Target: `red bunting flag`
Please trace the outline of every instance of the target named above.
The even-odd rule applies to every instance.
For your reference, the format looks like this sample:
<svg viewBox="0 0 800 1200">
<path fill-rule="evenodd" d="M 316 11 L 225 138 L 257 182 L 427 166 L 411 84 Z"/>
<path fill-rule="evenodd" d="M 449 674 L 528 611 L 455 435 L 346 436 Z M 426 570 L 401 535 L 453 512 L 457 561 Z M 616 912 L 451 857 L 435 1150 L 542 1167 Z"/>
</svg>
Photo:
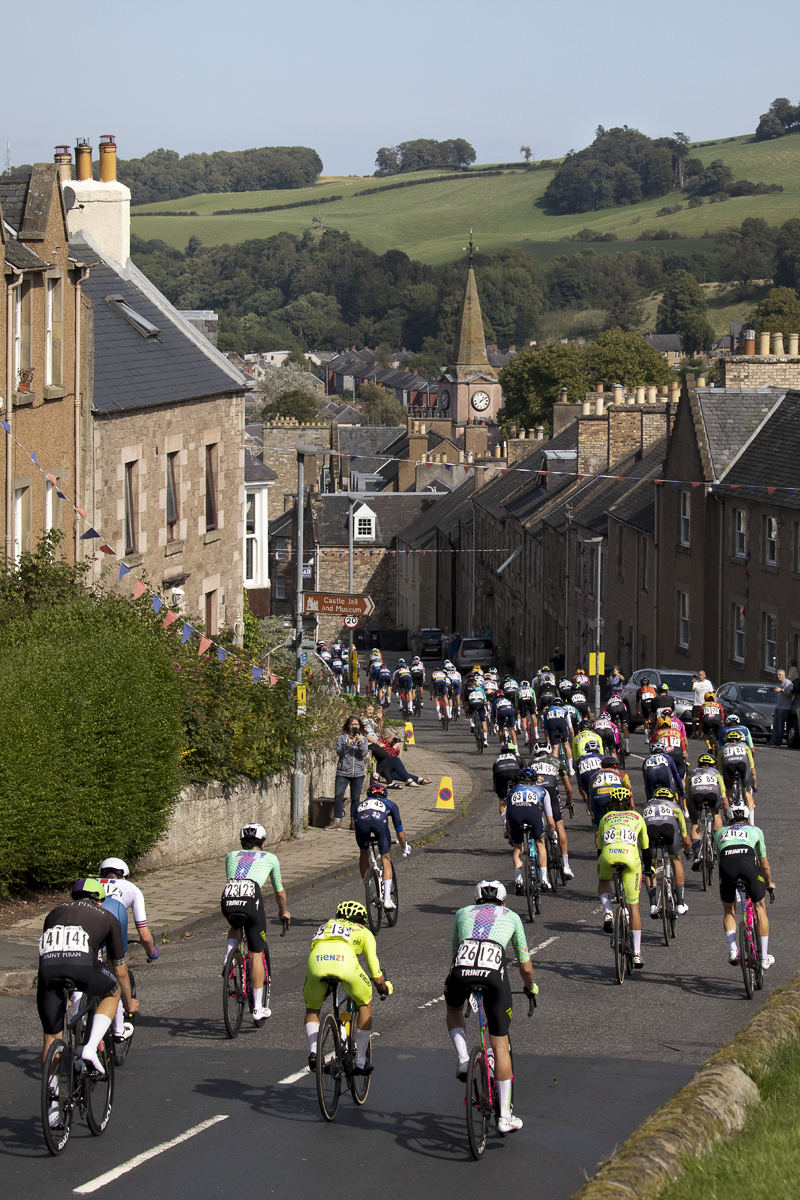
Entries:
<svg viewBox="0 0 800 1200">
<path fill-rule="evenodd" d="M 46 479 L 51 482 L 53 486 L 58 487 L 58 481 L 56 477 L 51 473 L 45 473 Z"/>
<path fill-rule="evenodd" d="M 108 545 L 104 543 L 99 547 L 100 551 L 110 555 L 116 556 L 115 551 Z"/>
<path fill-rule="evenodd" d="M 81 516 L 84 520 L 88 520 L 87 511 L 84 509 L 76 505 L 76 510 Z"/>
<path fill-rule="evenodd" d="M 177 621 L 178 614 L 170 610 L 169 610 L 162 623 L 162 628 L 165 628 L 172 624 L 176 619 Z"/>
<path fill-rule="evenodd" d="M 200 642 L 198 653 L 198 657 L 202 656 L 204 653 L 212 643 L 212 640 L 204 636 L 202 636 Z"/>
<path fill-rule="evenodd" d="M 147 590 L 147 585 L 140 580 L 137 580 L 136 586 L 133 595 L 133 599 L 135 600 L 141 597 Z"/>
<path fill-rule="evenodd" d="M 692 482 L 692 487 L 695 488 L 702 485 L 701 484 L 700 482 L 699 482 Z"/>
<path fill-rule="evenodd" d="M 776 489 L 775 487 L 767 487 L 768 494 L 770 494 L 770 495 L 774 493 Z"/>
</svg>

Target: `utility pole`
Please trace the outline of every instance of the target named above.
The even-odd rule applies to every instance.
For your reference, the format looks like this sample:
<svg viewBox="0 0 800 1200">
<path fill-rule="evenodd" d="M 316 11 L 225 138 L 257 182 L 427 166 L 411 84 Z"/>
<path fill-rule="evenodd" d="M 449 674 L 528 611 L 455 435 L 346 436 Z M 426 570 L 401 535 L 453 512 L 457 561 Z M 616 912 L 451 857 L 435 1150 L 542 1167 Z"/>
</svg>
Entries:
<svg viewBox="0 0 800 1200">
<path fill-rule="evenodd" d="M 318 447 L 298 443 L 295 447 L 297 455 L 296 549 L 297 560 L 296 583 L 296 602 L 295 643 L 296 671 L 294 699 L 297 706 L 297 689 L 303 683 L 303 666 L 301 660 L 303 636 L 303 570 L 304 548 L 304 459 L 306 455 L 316 455 Z M 292 790 L 291 818 L 292 836 L 299 839 L 303 834 L 303 817 L 305 806 L 305 777 L 302 771 L 302 739 L 299 733 L 296 744 Z"/>
<path fill-rule="evenodd" d="M 595 713 L 600 712 L 600 659 L 601 621 L 601 595 L 600 597 L 602 550 L 603 536 L 591 538 L 584 538 L 580 539 L 584 544 L 596 546 L 597 555 L 596 588 L 595 645 Z"/>
<path fill-rule="evenodd" d="M 353 515 L 354 511 L 354 501 L 351 494 L 349 497 L 348 526 L 349 566 L 348 582 L 349 594 L 354 595 L 353 557 L 354 549 Z M 355 694 L 357 690 L 357 679 L 358 669 L 353 670 L 354 633 L 352 627 L 349 631 L 348 666 L 348 674 L 350 682 L 351 693 Z"/>
<path fill-rule="evenodd" d="M 565 551 L 565 619 L 564 642 L 564 676 L 569 677 L 568 663 L 569 655 L 569 602 L 570 580 L 570 540 L 573 511 L 573 505 L 568 501 L 565 507 L 566 524 L 565 537 L 566 544 Z"/>
</svg>

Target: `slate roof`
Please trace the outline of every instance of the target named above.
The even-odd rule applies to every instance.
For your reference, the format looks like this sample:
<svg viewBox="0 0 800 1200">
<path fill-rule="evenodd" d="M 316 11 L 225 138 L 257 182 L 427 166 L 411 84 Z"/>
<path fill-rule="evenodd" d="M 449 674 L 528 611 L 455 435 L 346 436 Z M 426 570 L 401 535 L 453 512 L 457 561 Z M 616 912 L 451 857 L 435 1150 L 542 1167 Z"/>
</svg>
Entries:
<svg viewBox="0 0 800 1200">
<path fill-rule="evenodd" d="M 660 477 L 667 448 L 667 439 L 663 438 L 652 444 L 642 459 L 627 468 L 627 474 L 636 476 L 642 479 L 642 483 L 628 484 L 623 488 L 619 499 L 612 502 L 609 511 L 611 515 L 643 532 L 655 535 L 655 490 L 651 480 Z"/>
<path fill-rule="evenodd" d="M 652 347 L 661 352 L 668 352 L 681 353 L 681 339 L 679 333 L 672 333 L 668 334 L 656 334 L 646 335 L 645 339 Z"/>
<path fill-rule="evenodd" d="M 375 541 L 358 543 L 359 549 L 390 548 L 397 536 L 429 508 L 444 501 L 431 493 L 352 493 L 352 499 L 365 504 L 376 513 L 375 529 L 376 533 Z M 350 494 L 346 493 L 321 494 L 312 501 L 312 508 L 315 542 L 322 547 L 348 547 L 348 515 Z"/>
<path fill-rule="evenodd" d="M 94 409 L 101 412 L 113 412 L 174 403 L 182 400 L 247 391 L 239 372 L 179 313 L 130 261 L 124 268 L 106 258 L 84 234 L 70 241 L 70 251 L 86 262 L 83 252 L 95 251 L 98 261 L 83 284 L 83 290 L 94 302 Z M 156 337 L 144 337 L 106 299 L 110 296 L 121 296 L 130 307 L 160 330 Z"/>
<path fill-rule="evenodd" d="M 245 447 L 245 464 L 244 473 L 245 483 L 269 483 L 277 480 L 277 474 L 267 465 L 262 462 L 249 448 Z"/>
<path fill-rule="evenodd" d="M 800 490 L 797 464 L 800 453 L 800 392 L 787 392 L 781 399 L 781 403 L 774 406 L 766 421 L 730 468 L 722 484 L 716 487 L 715 491 L 748 498 L 794 510 L 800 510 Z M 730 491 L 733 484 L 740 484 L 741 490 Z M 797 489 L 790 495 L 786 495 L 786 487 Z M 747 486 L 756 486 L 758 491 L 747 492 Z M 767 490 L 770 486 L 777 489 L 772 495 Z"/>
<path fill-rule="evenodd" d="M 475 490 L 475 475 L 472 471 L 459 487 L 453 490 L 433 507 L 426 511 L 398 535 L 402 541 L 416 548 L 424 548 L 436 537 L 437 528 L 447 532 L 458 523 L 459 519 L 471 511 L 471 500 Z"/>
<path fill-rule="evenodd" d="M 28 246 L 12 237 L 7 237 L 5 247 L 5 261 L 21 270 L 46 270 L 49 264 L 43 260 Z"/>
<path fill-rule="evenodd" d="M 496 519 L 504 521 L 507 515 L 507 505 L 514 494 L 523 488 L 530 486 L 531 482 L 538 479 L 537 473 L 541 462 L 541 446 L 536 451 L 495 479 L 476 494 L 474 503 L 488 512 Z M 524 475 L 523 470 L 535 473 Z"/>
<path fill-rule="evenodd" d="M 382 452 L 402 434 L 406 432 L 405 426 L 365 426 L 353 427 L 340 427 L 339 434 L 339 449 L 342 454 L 355 455 L 376 455 Z M 361 470 L 357 461 L 353 466 Z"/>
<path fill-rule="evenodd" d="M 763 388 L 759 390 L 746 391 L 738 389 L 698 389 L 697 396 L 715 479 L 722 479 L 736 456 L 764 421 L 782 401 L 785 393 L 777 389 Z"/>
<path fill-rule="evenodd" d="M 2 204 L 3 219 L 15 232 L 19 232 L 23 221 L 26 199 L 32 173 L 28 172 L 23 174 L 7 176 L 0 176 L 0 204 Z"/>
</svg>

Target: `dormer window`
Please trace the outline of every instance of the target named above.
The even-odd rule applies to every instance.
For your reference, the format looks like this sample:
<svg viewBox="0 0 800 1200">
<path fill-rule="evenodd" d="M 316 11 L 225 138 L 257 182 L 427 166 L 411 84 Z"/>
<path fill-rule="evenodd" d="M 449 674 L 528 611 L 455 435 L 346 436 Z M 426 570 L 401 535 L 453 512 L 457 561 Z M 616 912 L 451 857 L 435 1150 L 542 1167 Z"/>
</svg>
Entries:
<svg viewBox="0 0 800 1200">
<path fill-rule="evenodd" d="M 353 537 L 355 541 L 374 541 L 375 537 L 375 528 L 376 514 L 365 503 L 355 510 L 353 514 Z"/>
</svg>

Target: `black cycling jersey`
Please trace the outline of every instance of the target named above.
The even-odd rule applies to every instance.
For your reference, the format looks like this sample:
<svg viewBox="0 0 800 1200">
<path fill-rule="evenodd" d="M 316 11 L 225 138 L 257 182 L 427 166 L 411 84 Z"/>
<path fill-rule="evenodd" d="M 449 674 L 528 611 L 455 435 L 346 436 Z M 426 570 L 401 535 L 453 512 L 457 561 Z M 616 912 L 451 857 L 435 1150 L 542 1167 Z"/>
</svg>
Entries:
<svg viewBox="0 0 800 1200">
<path fill-rule="evenodd" d="M 79 900 L 60 904 L 49 913 L 44 921 L 42 938 L 40 942 L 40 960 L 48 960 L 57 958 L 68 959 L 75 957 L 79 953 L 96 959 L 101 948 L 105 948 L 109 962 L 115 966 L 124 965 L 125 957 L 122 935 L 119 922 L 113 914 L 99 907 L 93 900 Z M 60 929 L 83 930 L 87 938 L 77 938 L 56 933 Z"/>
</svg>

